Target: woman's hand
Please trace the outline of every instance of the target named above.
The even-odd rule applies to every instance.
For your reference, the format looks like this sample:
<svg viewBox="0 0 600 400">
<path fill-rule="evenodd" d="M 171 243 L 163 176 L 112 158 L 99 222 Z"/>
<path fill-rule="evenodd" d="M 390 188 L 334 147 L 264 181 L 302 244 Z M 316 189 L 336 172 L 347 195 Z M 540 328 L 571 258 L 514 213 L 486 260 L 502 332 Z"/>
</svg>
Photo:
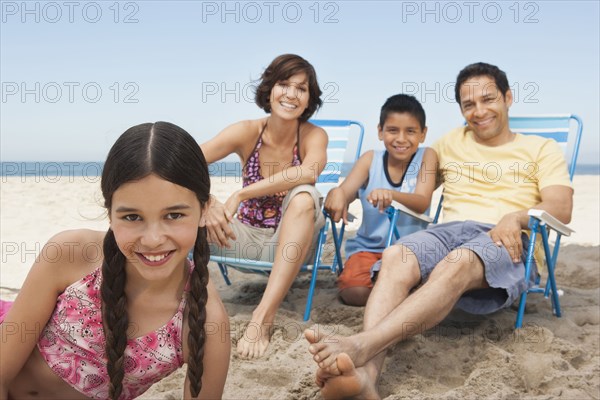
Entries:
<svg viewBox="0 0 600 400">
<path fill-rule="evenodd" d="M 225 205 L 219 202 L 215 197 L 211 195 L 206 217 L 206 224 L 209 243 L 215 243 L 221 247 L 225 247 L 229 248 L 229 240 L 236 240 L 236 236 L 231 228 L 230 224 L 233 219 L 233 214 L 230 210 L 233 204 L 230 201 L 235 194 L 235 192 L 227 201 Z M 237 211 L 237 204 L 235 209 Z"/>
<path fill-rule="evenodd" d="M 229 215 L 233 216 L 236 214 L 240 204 L 242 200 L 241 199 L 239 191 L 237 191 L 230 195 L 230 196 L 226 201 L 224 206 L 227 211 L 228 211 Z"/>
</svg>

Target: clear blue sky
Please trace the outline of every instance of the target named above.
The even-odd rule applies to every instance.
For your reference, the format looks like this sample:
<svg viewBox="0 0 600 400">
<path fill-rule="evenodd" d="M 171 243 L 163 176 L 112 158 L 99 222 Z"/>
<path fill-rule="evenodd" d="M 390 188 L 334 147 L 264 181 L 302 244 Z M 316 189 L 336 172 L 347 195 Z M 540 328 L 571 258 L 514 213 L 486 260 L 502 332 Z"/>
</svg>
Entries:
<svg viewBox="0 0 600 400">
<path fill-rule="evenodd" d="M 0 158 L 4 161 L 102 161 L 113 142 L 126 128 L 141 122 L 166 120 L 180 125 L 202 143 L 236 120 L 262 117 L 264 113 L 254 105 L 250 85 L 274 57 L 283 53 L 299 53 L 315 66 L 326 101 L 317 118 L 356 119 L 367 125 L 366 149 L 381 146 L 375 135 L 379 109 L 388 96 L 404 91 L 416 95 L 423 103 L 428 116 L 428 144 L 463 120 L 453 97 L 453 83 L 460 68 L 477 60 L 492 63 L 505 70 L 516 94 L 512 113 L 579 113 L 586 127 L 580 162 L 599 164 L 599 139 L 599 1 L 476 1 L 472 2 L 372 1 L 281 1 L 225 2 L 220 1 L 42 2 L 2 1 L 1 49 L 0 60 L 2 84 Z"/>
</svg>

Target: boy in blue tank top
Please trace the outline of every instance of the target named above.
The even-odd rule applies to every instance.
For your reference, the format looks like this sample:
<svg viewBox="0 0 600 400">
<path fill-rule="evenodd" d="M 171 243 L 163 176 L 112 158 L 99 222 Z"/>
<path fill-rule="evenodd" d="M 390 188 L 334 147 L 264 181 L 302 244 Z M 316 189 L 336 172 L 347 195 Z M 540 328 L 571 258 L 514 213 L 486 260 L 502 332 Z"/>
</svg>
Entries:
<svg viewBox="0 0 600 400">
<path fill-rule="evenodd" d="M 339 297 L 345 304 L 364 307 L 373 286 L 371 279 L 371 266 L 382 257 L 391 223 L 384 211 L 394 200 L 418 213 L 426 212 L 429 208 L 436 181 L 437 159 L 436 153 L 429 148 L 419 148 L 419 144 L 424 142 L 427 131 L 425 113 L 422 106 L 415 97 L 403 94 L 391 96 L 382 106 L 378 128 L 378 136 L 385 146 L 385 150 L 371 150 L 361 156 L 347 177 L 340 186 L 330 191 L 326 199 L 324 207 L 337 223 L 342 218 L 346 223 L 348 205 L 359 196 L 363 211 L 362 223 L 355 237 L 346 241 L 346 262 L 342 273 L 338 279 Z M 402 213 L 398 221 L 398 228 L 401 237 L 426 227 L 424 223 Z"/>
</svg>

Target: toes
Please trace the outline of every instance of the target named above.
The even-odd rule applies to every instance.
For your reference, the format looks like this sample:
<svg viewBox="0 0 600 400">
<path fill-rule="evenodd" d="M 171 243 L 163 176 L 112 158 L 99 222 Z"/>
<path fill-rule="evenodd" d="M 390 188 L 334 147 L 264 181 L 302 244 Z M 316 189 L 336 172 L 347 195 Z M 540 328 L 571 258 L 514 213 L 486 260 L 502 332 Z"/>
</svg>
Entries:
<svg viewBox="0 0 600 400">
<path fill-rule="evenodd" d="M 326 370 L 329 374 L 333 376 L 337 376 L 342 374 L 342 372 L 338 369 L 337 362 L 333 363 L 333 364 L 326 368 Z"/>
<path fill-rule="evenodd" d="M 320 354 L 326 347 L 327 346 L 323 343 L 319 342 L 309 346 L 309 352 L 319 359 L 321 359 L 324 357 Z M 316 361 L 318 361 L 317 358 Z"/>
<path fill-rule="evenodd" d="M 261 345 L 258 352 L 258 357 L 263 357 L 266 352 L 267 346 L 268 345 Z"/>
<path fill-rule="evenodd" d="M 355 370 L 355 366 L 352 360 L 348 354 L 344 353 L 340 353 L 337 358 L 337 367 L 342 374 L 348 373 L 353 371 Z"/>
<path fill-rule="evenodd" d="M 307 329 L 304 331 L 304 335 L 306 339 L 309 343 L 313 343 L 313 344 L 318 342 L 318 338 L 314 329 Z"/>
<path fill-rule="evenodd" d="M 245 358 L 246 358 L 247 354 L 245 350 L 245 346 L 243 346 L 241 339 L 238 343 L 237 348 L 237 352 L 240 357 Z"/>
<path fill-rule="evenodd" d="M 332 357 L 330 352 L 325 355 L 321 355 L 322 362 L 319 362 L 319 367 L 325 369 L 333 365 L 336 361 L 336 357 Z"/>
</svg>

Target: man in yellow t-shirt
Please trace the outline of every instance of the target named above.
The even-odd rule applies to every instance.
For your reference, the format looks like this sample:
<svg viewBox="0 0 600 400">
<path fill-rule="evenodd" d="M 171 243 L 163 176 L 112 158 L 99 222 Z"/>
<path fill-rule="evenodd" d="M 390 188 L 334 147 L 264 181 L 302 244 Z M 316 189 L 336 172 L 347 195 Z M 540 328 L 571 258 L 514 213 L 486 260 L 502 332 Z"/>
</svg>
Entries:
<svg viewBox="0 0 600 400">
<path fill-rule="evenodd" d="M 384 252 L 378 278 L 366 305 L 363 332 L 353 336 L 331 338 L 314 331 L 306 331 L 310 352 L 318 364 L 317 381 L 324 397 L 346 397 L 379 398 L 376 382 L 382 367 L 386 349 L 396 343 L 433 327 L 445 318 L 455 305 L 471 313 L 486 314 L 511 305 L 530 284 L 534 276 L 525 278 L 523 250 L 527 248 L 528 238 L 522 231 L 528 224 L 527 211 L 532 208 L 545 210 L 565 224 L 571 220 L 573 192 L 562 153 L 555 141 L 534 136 L 525 136 L 509 131 L 508 111 L 513 99 L 505 73 L 495 66 L 477 62 L 466 67 L 458 74 L 455 95 L 468 126 L 451 131 L 432 146 L 438 156 L 438 167 L 444 186 L 443 223 L 405 237 Z"/>
</svg>

